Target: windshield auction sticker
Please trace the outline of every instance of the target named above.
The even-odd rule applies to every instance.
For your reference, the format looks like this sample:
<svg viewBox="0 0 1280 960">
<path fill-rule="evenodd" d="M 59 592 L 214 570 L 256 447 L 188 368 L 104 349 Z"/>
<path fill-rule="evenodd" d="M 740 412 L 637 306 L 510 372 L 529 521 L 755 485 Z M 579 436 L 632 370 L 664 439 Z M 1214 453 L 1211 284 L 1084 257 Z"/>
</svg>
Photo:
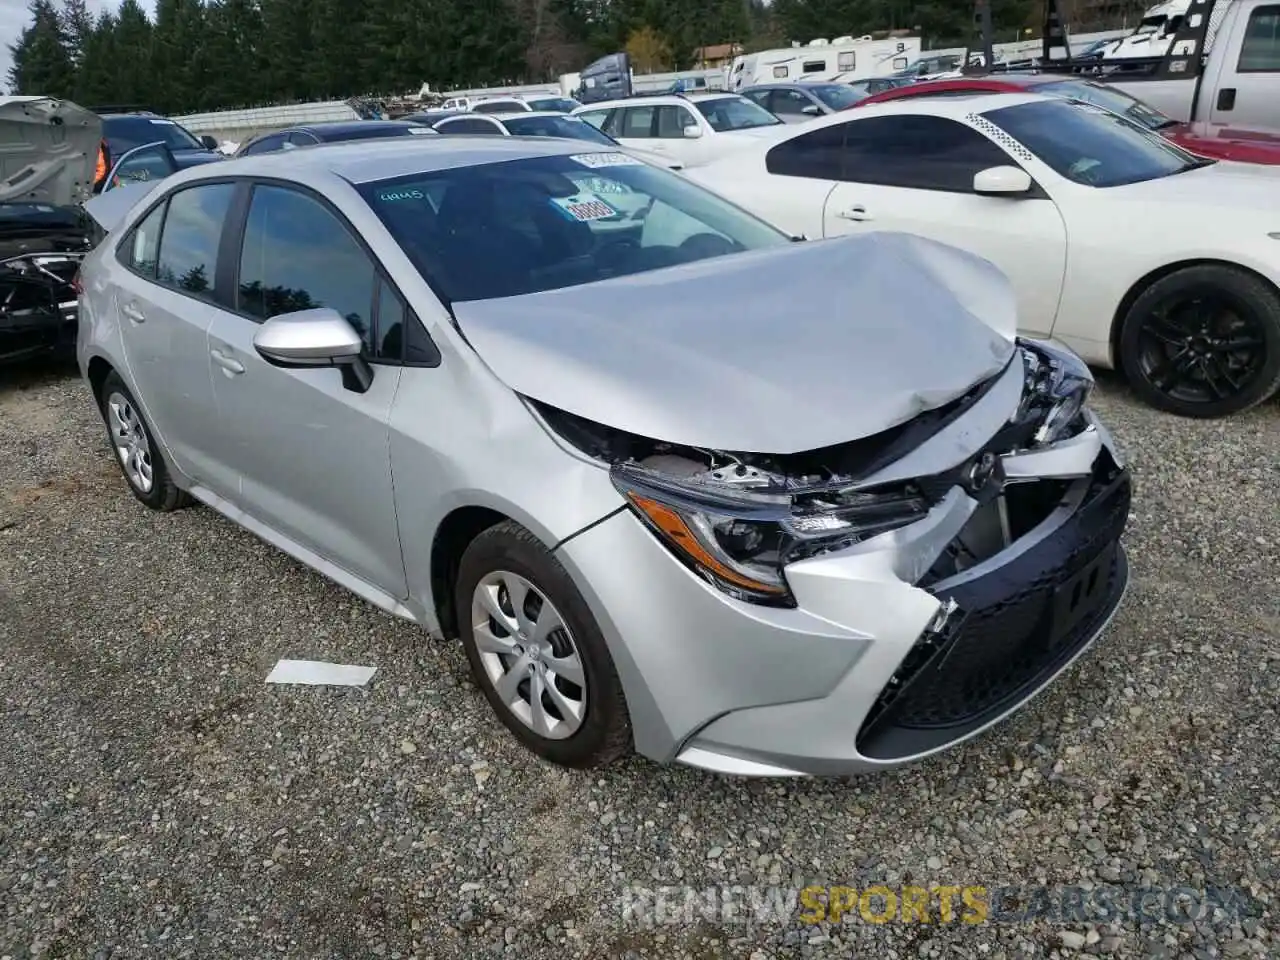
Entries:
<svg viewBox="0 0 1280 960">
<path fill-rule="evenodd" d="M 550 198 L 554 206 L 561 212 L 568 217 L 579 222 L 587 222 L 608 219 L 618 216 L 618 211 L 597 196 L 584 192 L 568 198 L 554 197 Z"/>
<path fill-rule="evenodd" d="M 643 162 L 626 154 L 613 152 L 602 152 L 570 156 L 570 159 L 584 166 L 595 169 L 613 166 L 628 166 L 632 165 L 643 166 Z"/>
</svg>

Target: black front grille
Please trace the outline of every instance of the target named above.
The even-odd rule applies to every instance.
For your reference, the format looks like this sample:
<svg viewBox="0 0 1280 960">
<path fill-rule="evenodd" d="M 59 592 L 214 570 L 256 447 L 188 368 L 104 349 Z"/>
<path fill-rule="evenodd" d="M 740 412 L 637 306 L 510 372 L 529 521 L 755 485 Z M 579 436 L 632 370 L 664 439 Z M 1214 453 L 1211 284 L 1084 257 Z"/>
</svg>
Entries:
<svg viewBox="0 0 1280 960">
<path fill-rule="evenodd" d="M 949 586 L 944 581 L 932 590 L 940 600 L 954 600 L 958 606 L 943 634 L 924 639 L 907 656 L 859 733 L 858 747 L 865 755 L 885 759 L 918 753 L 957 739 L 991 720 L 1039 687 L 1089 641 L 1117 605 L 1127 579 L 1127 566 L 1118 542 L 1128 516 L 1132 487 L 1126 471 L 1107 479 L 1098 478 L 1082 505 L 1058 530 L 1008 563 L 983 575 Z"/>
</svg>

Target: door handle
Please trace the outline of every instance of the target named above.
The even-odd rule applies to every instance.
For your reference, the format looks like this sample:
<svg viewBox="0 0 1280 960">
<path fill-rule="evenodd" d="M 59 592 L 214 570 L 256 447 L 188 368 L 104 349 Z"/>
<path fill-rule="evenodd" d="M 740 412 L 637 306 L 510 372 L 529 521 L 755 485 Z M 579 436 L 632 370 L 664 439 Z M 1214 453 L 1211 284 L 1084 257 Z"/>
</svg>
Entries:
<svg viewBox="0 0 1280 960">
<path fill-rule="evenodd" d="M 1224 88 L 1219 91 L 1216 106 L 1218 110 L 1227 111 L 1233 110 L 1236 97 L 1236 88 Z"/>
<path fill-rule="evenodd" d="M 245 367 L 238 361 L 219 350 L 215 348 L 210 351 L 211 355 L 216 363 L 230 376 L 242 374 L 245 372 Z"/>
<path fill-rule="evenodd" d="M 874 215 L 868 212 L 864 206 L 857 205 L 838 212 L 837 216 L 843 219 L 858 222 L 864 222 L 874 220 Z"/>
<path fill-rule="evenodd" d="M 145 320 L 145 316 L 142 311 L 135 303 L 130 302 L 123 304 L 120 308 L 120 312 L 131 321 L 135 323 L 143 323 Z"/>
</svg>

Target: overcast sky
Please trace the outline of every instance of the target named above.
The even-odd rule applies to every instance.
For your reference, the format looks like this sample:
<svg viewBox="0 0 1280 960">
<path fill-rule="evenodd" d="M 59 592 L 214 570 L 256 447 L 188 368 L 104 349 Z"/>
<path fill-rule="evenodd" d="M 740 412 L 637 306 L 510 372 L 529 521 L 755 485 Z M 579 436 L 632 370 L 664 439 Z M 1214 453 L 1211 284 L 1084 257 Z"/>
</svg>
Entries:
<svg viewBox="0 0 1280 960">
<path fill-rule="evenodd" d="M 7 87 L 8 72 L 12 64 L 9 46 L 15 42 L 29 22 L 28 4 L 30 0 L 0 0 L 0 83 Z M 87 0 L 87 7 L 95 18 L 102 9 L 116 9 L 119 5 L 119 0 Z M 150 16 L 154 10 L 154 0 L 139 0 Z M 55 5 L 60 5 L 59 0 L 55 0 Z"/>
</svg>

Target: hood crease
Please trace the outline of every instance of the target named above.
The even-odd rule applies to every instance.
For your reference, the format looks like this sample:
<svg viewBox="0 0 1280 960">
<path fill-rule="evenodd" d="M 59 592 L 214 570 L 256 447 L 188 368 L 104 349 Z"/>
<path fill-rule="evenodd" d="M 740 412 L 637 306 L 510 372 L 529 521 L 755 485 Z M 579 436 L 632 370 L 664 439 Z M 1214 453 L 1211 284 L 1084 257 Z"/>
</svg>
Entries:
<svg viewBox="0 0 1280 960">
<path fill-rule="evenodd" d="M 886 430 L 951 401 L 1004 368 L 1014 348 L 1016 318 L 1013 293 L 1003 275 L 985 260 L 923 238 L 888 232 L 792 244 L 524 296 L 452 304 L 459 329 L 496 377 L 517 393 L 592 421 L 668 443 L 772 454 L 795 453 L 859 439 Z"/>
</svg>

